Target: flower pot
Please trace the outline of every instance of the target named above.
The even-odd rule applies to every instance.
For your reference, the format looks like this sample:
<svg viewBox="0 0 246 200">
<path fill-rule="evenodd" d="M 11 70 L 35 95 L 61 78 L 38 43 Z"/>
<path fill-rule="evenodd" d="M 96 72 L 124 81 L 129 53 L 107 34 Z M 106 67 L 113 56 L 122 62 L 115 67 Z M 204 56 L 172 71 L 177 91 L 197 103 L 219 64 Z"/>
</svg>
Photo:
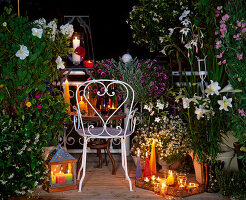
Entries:
<svg viewBox="0 0 246 200">
<path fill-rule="evenodd" d="M 197 183 L 204 184 L 205 184 L 204 169 L 203 164 L 201 163 L 199 163 L 199 161 L 196 155 L 194 159 L 193 158 L 193 154 L 194 152 L 192 151 L 190 152 L 189 153 L 189 154 L 193 160 L 193 163 L 195 171 L 196 179 L 199 182 Z"/>
</svg>

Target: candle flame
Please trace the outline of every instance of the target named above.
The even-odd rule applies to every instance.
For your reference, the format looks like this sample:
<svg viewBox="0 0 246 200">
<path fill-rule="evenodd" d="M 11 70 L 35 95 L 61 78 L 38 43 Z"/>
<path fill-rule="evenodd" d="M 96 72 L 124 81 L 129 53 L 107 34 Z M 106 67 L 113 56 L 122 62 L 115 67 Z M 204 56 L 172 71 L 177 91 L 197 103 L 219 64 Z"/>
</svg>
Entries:
<svg viewBox="0 0 246 200">
<path fill-rule="evenodd" d="M 60 173 L 61 175 L 61 170 Z"/>
<path fill-rule="evenodd" d="M 138 149 L 137 154 L 139 157 L 140 155 L 140 149 Z"/>
<path fill-rule="evenodd" d="M 84 101 L 82 99 L 82 95 L 81 97 L 81 101 Z"/>
<path fill-rule="evenodd" d="M 148 157 L 148 152 L 146 152 L 146 157 Z"/>
<path fill-rule="evenodd" d="M 155 179 L 155 176 L 154 174 L 151 178 L 154 182 Z"/>
<path fill-rule="evenodd" d="M 68 84 L 68 80 L 66 78 L 65 83 L 66 84 Z"/>
<path fill-rule="evenodd" d="M 69 173 L 69 168 L 68 170 L 68 175 Z"/>
<path fill-rule="evenodd" d="M 147 176 L 144 180 L 145 182 L 149 182 L 149 178 Z"/>
<path fill-rule="evenodd" d="M 171 177 L 172 175 L 172 170 L 169 170 L 169 173 Z"/>
<path fill-rule="evenodd" d="M 75 40 L 77 40 L 77 36 L 75 36 Z"/>
<path fill-rule="evenodd" d="M 153 143 L 151 144 L 155 144 L 155 140 L 153 138 Z"/>
<path fill-rule="evenodd" d="M 166 184 L 164 183 L 162 183 L 162 188 L 165 188 L 166 186 Z"/>
</svg>

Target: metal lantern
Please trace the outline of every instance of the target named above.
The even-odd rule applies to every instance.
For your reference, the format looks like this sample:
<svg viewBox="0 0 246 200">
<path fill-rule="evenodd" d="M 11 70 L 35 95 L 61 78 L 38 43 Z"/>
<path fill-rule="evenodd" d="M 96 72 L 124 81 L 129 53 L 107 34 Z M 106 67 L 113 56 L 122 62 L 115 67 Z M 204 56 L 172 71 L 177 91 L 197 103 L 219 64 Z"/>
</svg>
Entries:
<svg viewBox="0 0 246 200">
<path fill-rule="evenodd" d="M 206 60 L 206 58 L 207 56 L 204 57 L 204 59 L 200 59 L 200 58 L 196 56 L 198 62 L 198 66 L 199 74 L 201 81 L 201 88 L 203 95 L 205 90 L 204 88 L 205 84 L 205 79 L 207 75 Z M 204 64 L 204 65 L 202 68 L 201 63 L 202 61 Z"/>
<path fill-rule="evenodd" d="M 61 191 L 77 189 L 76 178 L 76 173 L 77 159 L 76 159 L 62 148 L 61 146 L 57 146 L 57 147 L 54 151 L 50 153 L 47 160 L 46 159 L 46 164 L 48 168 L 50 171 L 49 177 L 49 181 L 47 182 L 46 187 L 45 189 L 49 192 L 57 192 Z"/>
</svg>

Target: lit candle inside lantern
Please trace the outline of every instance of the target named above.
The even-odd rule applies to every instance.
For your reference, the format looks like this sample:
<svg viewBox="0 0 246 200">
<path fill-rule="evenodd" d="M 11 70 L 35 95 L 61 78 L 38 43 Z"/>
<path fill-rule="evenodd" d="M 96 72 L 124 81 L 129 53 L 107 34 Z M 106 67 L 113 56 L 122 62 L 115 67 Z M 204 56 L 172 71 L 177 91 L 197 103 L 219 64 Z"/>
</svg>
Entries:
<svg viewBox="0 0 246 200">
<path fill-rule="evenodd" d="M 74 53 L 73 52 L 72 57 L 73 64 L 78 65 L 80 62 L 80 56 Z M 73 40 L 73 48 L 74 50 L 78 47 L 80 46 L 80 41 L 75 35 L 75 38 Z"/>
<path fill-rule="evenodd" d="M 85 60 L 84 59 L 83 64 L 86 68 L 92 68 L 94 65 L 93 61 L 89 60 Z"/>
<path fill-rule="evenodd" d="M 66 78 L 65 83 L 64 93 L 65 103 L 69 104 L 68 105 L 67 110 L 69 114 L 71 113 L 70 102 L 69 86 L 68 80 Z"/>
<path fill-rule="evenodd" d="M 149 163 L 148 152 L 146 152 L 145 164 L 144 169 L 144 175 L 142 176 L 146 177 L 150 177 L 151 175 Z"/>
<path fill-rule="evenodd" d="M 174 183 L 174 178 L 172 174 L 172 172 L 173 171 L 169 170 L 169 174 L 167 178 L 167 185 L 173 185 Z"/>
<path fill-rule="evenodd" d="M 60 170 L 60 173 L 55 174 L 56 178 L 56 183 L 65 183 L 66 181 L 66 175 L 62 172 Z"/>
<path fill-rule="evenodd" d="M 167 194 L 167 187 L 165 183 L 162 183 L 161 187 L 161 191 L 160 192 L 161 196 L 165 197 Z"/>
<path fill-rule="evenodd" d="M 150 163 L 150 167 L 151 175 L 155 175 L 156 173 L 156 162 L 155 147 L 155 141 L 153 140 L 151 151 Z"/>
<path fill-rule="evenodd" d="M 71 163 L 68 163 L 68 170 L 71 171 L 72 165 L 71 167 Z"/>
<path fill-rule="evenodd" d="M 66 176 L 66 182 L 72 181 L 72 177 L 73 177 L 72 173 L 69 173 L 70 172 L 69 169 L 67 174 L 65 174 Z"/>
<path fill-rule="evenodd" d="M 140 155 L 140 151 L 138 148 L 137 162 L 136 176 L 136 180 L 137 178 L 141 178 L 142 176 L 141 168 Z"/>
</svg>

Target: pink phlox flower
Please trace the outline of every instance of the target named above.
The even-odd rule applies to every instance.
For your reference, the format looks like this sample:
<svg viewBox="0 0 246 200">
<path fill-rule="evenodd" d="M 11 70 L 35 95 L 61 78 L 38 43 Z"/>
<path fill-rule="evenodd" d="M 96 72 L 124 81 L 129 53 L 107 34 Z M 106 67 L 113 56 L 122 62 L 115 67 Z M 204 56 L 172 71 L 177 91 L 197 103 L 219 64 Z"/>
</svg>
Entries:
<svg viewBox="0 0 246 200">
<path fill-rule="evenodd" d="M 239 32 L 237 35 L 233 35 L 233 38 L 237 40 L 241 40 Z"/>
<path fill-rule="evenodd" d="M 101 87 L 100 90 L 102 92 L 104 92 L 105 88 L 103 87 Z"/>
<path fill-rule="evenodd" d="M 222 41 L 221 40 L 217 40 L 216 43 L 216 45 L 218 45 L 222 44 Z"/>
<path fill-rule="evenodd" d="M 217 9 L 218 11 L 222 9 L 224 7 L 222 6 L 217 6 Z"/>
<path fill-rule="evenodd" d="M 223 59 L 222 64 L 226 64 L 226 60 L 224 60 Z"/>
<path fill-rule="evenodd" d="M 242 28 L 242 33 L 245 33 L 246 32 L 246 28 Z"/>
<path fill-rule="evenodd" d="M 216 30 L 214 34 L 217 35 L 218 35 L 219 32 L 217 31 Z"/>
<path fill-rule="evenodd" d="M 105 76 L 105 72 L 101 72 L 102 77 L 104 74 Z"/>
<path fill-rule="evenodd" d="M 215 17 L 219 17 L 219 14 L 215 14 Z"/>
<path fill-rule="evenodd" d="M 239 54 L 238 52 L 237 54 L 237 58 L 240 60 L 244 59 L 243 58 L 243 53 Z"/>
<path fill-rule="evenodd" d="M 94 88 L 93 93 L 97 93 L 97 89 L 95 89 Z"/>
<path fill-rule="evenodd" d="M 90 77 L 86 80 L 88 81 L 92 80 Z"/>
<path fill-rule="evenodd" d="M 37 105 L 37 109 L 41 109 L 43 107 L 41 105 Z"/>
<path fill-rule="evenodd" d="M 223 52 L 219 53 L 221 54 L 216 55 L 216 58 L 222 58 L 223 54 Z"/>
<path fill-rule="evenodd" d="M 226 21 L 231 17 L 227 14 L 226 13 L 223 17 L 222 15 L 222 20 L 225 21 Z"/>
<path fill-rule="evenodd" d="M 34 118 L 36 119 L 33 119 L 33 122 L 35 122 L 39 119 Z"/>
<path fill-rule="evenodd" d="M 245 116 L 246 116 L 246 114 L 244 110 L 245 109 L 240 109 L 239 107 L 238 112 L 242 117 Z"/>
<path fill-rule="evenodd" d="M 221 65 L 222 65 L 221 61 L 216 64 Z"/>
<path fill-rule="evenodd" d="M 41 94 L 39 94 L 34 97 L 37 99 L 41 97 Z"/>
<path fill-rule="evenodd" d="M 237 20 L 237 26 L 240 27 L 242 26 L 242 22 Z"/>
<path fill-rule="evenodd" d="M 246 27 L 246 22 L 244 23 L 242 23 L 242 27 Z"/>
</svg>

